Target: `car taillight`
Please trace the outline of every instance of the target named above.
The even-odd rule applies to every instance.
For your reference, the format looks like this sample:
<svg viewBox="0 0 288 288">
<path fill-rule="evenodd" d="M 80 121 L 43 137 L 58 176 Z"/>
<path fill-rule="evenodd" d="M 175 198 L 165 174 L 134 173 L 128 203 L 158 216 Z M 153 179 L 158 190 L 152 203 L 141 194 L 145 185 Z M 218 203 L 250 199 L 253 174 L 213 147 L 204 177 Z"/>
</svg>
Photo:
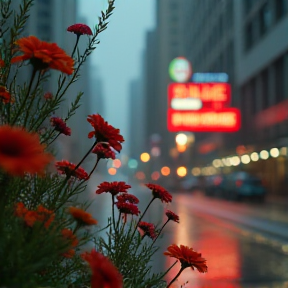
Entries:
<svg viewBox="0 0 288 288">
<path fill-rule="evenodd" d="M 237 187 L 241 187 L 243 183 L 243 181 L 241 180 L 236 180 L 236 185 Z"/>
</svg>

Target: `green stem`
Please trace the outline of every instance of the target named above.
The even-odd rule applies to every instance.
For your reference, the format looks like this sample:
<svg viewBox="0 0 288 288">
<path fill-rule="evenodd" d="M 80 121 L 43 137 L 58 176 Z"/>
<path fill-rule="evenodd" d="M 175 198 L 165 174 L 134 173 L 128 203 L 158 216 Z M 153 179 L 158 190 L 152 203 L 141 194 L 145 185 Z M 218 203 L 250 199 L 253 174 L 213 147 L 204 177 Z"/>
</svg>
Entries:
<svg viewBox="0 0 288 288">
<path fill-rule="evenodd" d="M 71 56 L 72 59 L 75 52 L 78 45 L 79 40 L 81 35 L 77 34 L 76 42 L 72 53 Z"/>
<path fill-rule="evenodd" d="M 115 212 L 114 208 L 115 204 L 114 206 L 115 202 L 114 199 L 114 195 L 111 194 L 112 198 L 112 218 L 114 231 L 116 232 L 115 216 Z"/>
<path fill-rule="evenodd" d="M 38 85 L 39 85 L 41 77 L 41 71 L 39 71 L 37 82 L 32 94 L 31 100 L 27 109 L 26 108 L 26 113 L 24 123 L 24 125 L 25 127 L 28 120 L 30 110 L 35 98 Z"/>
<path fill-rule="evenodd" d="M 72 172 L 77 170 L 82 163 L 87 157 L 91 152 L 97 143 L 97 142 L 96 140 L 92 146 L 80 161 L 76 166 Z"/>
<path fill-rule="evenodd" d="M 59 132 L 55 138 L 50 142 L 47 144 L 47 147 L 51 144 L 60 136 L 61 132 Z M 48 140 L 48 139 L 47 138 L 47 140 Z"/>
<path fill-rule="evenodd" d="M 154 196 L 148 204 L 142 215 L 140 217 L 133 232 L 131 239 L 133 238 L 138 226 L 138 225 L 143 218 L 148 209 L 152 203 L 156 198 Z"/>
<path fill-rule="evenodd" d="M 23 109 L 24 108 L 27 101 L 29 97 L 30 92 L 32 85 L 34 79 L 36 74 L 37 70 L 33 68 L 32 74 L 28 88 L 26 95 L 23 102 L 22 103 L 14 119 L 11 124 L 13 126 L 15 123 L 18 117 L 20 116 Z"/>
<path fill-rule="evenodd" d="M 90 177 L 96 168 L 101 158 L 98 157 L 98 154 L 97 156 L 97 160 L 93 168 L 89 174 L 88 177 L 89 179 Z"/>
<path fill-rule="evenodd" d="M 179 277 L 182 272 L 186 267 L 181 267 L 181 268 L 177 274 L 170 282 L 166 288 L 169 288 L 174 281 Z"/>
<path fill-rule="evenodd" d="M 152 247 L 153 245 L 156 241 L 160 235 L 162 231 L 169 221 L 171 219 L 168 219 L 164 224 L 160 230 L 156 237 L 153 241 L 151 245 Z"/>
</svg>

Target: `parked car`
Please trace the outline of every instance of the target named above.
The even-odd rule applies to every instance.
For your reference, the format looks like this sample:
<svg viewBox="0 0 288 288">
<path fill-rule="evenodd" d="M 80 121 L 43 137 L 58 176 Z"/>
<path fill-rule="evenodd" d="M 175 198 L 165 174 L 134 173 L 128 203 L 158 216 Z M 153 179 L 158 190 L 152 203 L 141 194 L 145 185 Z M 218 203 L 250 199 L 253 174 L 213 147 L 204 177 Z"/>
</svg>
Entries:
<svg viewBox="0 0 288 288">
<path fill-rule="evenodd" d="M 250 174 L 246 172 L 240 171 L 242 172 L 237 172 L 227 175 L 225 185 L 225 198 L 232 200 L 242 200 L 243 198 L 254 199 L 260 201 L 264 201 L 267 193 L 267 190 L 263 183 L 263 182 L 260 178 Z"/>
<path fill-rule="evenodd" d="M 185 177 L 184 179 L 180 181 L 180 188 L 185 191 L 190 192 L 194 192 L 192 191 L 200 189 L 200 185 L 198 177 L 192 176 L 188 176 L 190 177 Z"/>
<path fill-rule="evenodd" d="M 220 174 L 218 175 L 209 176 L 205 177 L 205 195 L 215 197 L 222 198 L 224 195 L 224 188 L 223 188 L 225 181 L 226 177 L 225 176 Z"/>
</svg>

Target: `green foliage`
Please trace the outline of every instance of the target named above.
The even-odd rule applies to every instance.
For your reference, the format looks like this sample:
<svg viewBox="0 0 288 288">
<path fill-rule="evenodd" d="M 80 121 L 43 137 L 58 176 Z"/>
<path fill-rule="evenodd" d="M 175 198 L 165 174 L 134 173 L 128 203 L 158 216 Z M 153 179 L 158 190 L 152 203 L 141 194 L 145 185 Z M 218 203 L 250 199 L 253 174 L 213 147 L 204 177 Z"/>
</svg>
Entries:
<svg viewBox="0 0 288 288">
<path fill-rule="evenodd" d="M 163 277 L 169 272 L 153 273 L 152 258 L 159 248 L 154 243 L 169 220 L 160 228 L 156 239 L 147 239 L 139 234 L 136 228 L 155 197 L 149 203 L 146 209 L 137 221 L 133 219 L 126 222 L 120 221 L 123 214 L 119 212 L 115 217 L 115 195 L 112 195 L 112 216 L 108 220 L 107 226 L 101 229 L 87 222 L 74 218 L 68 206 L 81 207 L 84 211 L 92 203 L 82 203 L 79 196 L 85 191 L 89 179 L 101 158 L 98 154 L 93 169 L 88 173 L 80 171 L 80 166 L 98 143 L 107 145 L 108 138 L 96 139 L 92 146 L 78 164 L 70 167 L 70 163 L 57 173 L 53 163 L 43 173 L 29 174 L 13 174 L 0 163 L 0 286 L 9 288 L 60 287 L 74 288 L 90 286 L 91 270 L 88 264 L 81 257 L 84 247 L 93 244 L 95 249 L 110 259 L 122 275 L 124 288 L 158 288 L 167 287 Z M 1 28 L 0 33 L 0 94 L 0 118 L 0 129 L 7 125 L 13 130 L 17 126 L 31 136 L 36 134 L 39 146 L 45 146 L 45 152 L 53 153 L 52 144 L 62 132 L 50 123 L 50 119 L 62 108 L 67 95 L 71 90 L 73 85 L 80 77 L 80 71 L 82 66 L 100 42 L 97 36 L 107 29 L 109 20 L 114 10 L 114 0 L 109 0 L 107 9 L 101 13 L 93 34 L 90 38 L 82 55 L 77 47 L 80 35 L 75 36 L 76 42 L 71 56 L 74 60 L 73 73 L 69 76 L 60 72 L 52 94 L 46 98 L 44 88 L 46 83 L 51 80 L 51 74 L 48 66 L 43 68 L 47 63 L 34 55 L 30 60 L 11 65 L 11 59 L 17 55 L 17 42 L 21 37 L 28 19 L 30 9 L 33 9 L 33 0 L 22 0 L 18 11 L 11 9 L 12 0 L 1 0 L 0 5 L 1 16 L 0 21 Z M 0 153 L 17 158 L 22 143 L 10 143 L 5 136 L 0 136 L 0 144 L 8 142 L 12 145 L 5 147 L 0 145 Z M 64 124 L 78 111 L 83 93 L 79 92 L 71 103 L 62 120 Z M 31 161 L 29 152 L 21 161 Z M 3 95 L 8 92 L 12 98 L 6 101 Z M 25 72 L 27 80 L 20 82 L 19 79 Z M 42 68 L 36 67 L 35 61 L 42 61 Z"/>
</svg>

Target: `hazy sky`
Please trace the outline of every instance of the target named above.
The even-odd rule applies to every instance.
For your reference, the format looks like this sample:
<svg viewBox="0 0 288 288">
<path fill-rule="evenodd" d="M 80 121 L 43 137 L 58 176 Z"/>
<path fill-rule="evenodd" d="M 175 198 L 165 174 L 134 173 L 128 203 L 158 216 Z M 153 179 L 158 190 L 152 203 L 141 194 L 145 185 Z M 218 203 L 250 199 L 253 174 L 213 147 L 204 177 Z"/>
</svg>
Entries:
<svg viewBox="0 0 288 288">
<path fill-rule="evenodd" d="M 146 31 L 153 29 L 155 26 L 155 0 L 115 0 L 116 7 L 109 23 L 108 28 L 99 38 L 101 41 L 93 56 L 93 63 L 99 67 L 98 72 L 103 80 L 105 103 L 105 117 L 107 121 L 115 127 L 119 128 L 124 137 L 127 138 L 128 132 L 129 82 L 133 79 L 138 79 L 141 75 L 142 55 L 145 45 L 145 37 Z M 97 18 L 101 10 L 105 10 L 107 6 L 107 0 L 78 0 L 80 3 L 80 14 L 87 17 L 88 21 L 87 24 L 92 28 L 97 22 Z"/>
</svg>

